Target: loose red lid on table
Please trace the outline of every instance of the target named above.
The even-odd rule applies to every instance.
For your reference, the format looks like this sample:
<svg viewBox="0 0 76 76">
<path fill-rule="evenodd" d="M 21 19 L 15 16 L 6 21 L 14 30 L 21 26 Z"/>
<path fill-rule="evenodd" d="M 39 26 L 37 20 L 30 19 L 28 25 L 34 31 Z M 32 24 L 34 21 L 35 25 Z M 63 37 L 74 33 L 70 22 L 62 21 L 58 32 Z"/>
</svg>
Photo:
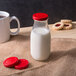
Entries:
<svg viewBox="0 0 76 76">
<path fill-rule="evenodd" d="M 15 69 L 19 69 L 19 70 L 27 68 L 29 64 L 28 60 L 24 59 L 19 59 L 18 63 L 19 62 L 16 66 L 15 64 Z"/>
<path fill-rule="evenodd" d="M 48 14 L 44 13 L 36 13 L 34 14 L 33 15 L 33 19 L 35 20 L 42 21 L 47 19 L 48 18 Z"/>
<path fill-rule="evenodd" d="M 5 67 L 14 67 L 18 62 L 18 58 L 16 57 L 10 57 L 6 59 L 6 61 L 5 59 L 3 63 Z"/>
</svg>

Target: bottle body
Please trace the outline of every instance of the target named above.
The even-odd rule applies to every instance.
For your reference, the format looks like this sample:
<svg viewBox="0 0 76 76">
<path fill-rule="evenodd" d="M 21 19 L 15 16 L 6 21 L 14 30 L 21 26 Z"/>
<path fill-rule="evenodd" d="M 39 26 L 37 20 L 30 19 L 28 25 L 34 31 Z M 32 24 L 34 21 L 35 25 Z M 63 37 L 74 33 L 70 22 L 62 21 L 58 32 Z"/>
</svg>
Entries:
<svg viewBox="0 0 76 76">
<path fill-rule="evenodd" d="M 49 55 L 50 55 L 50 32 L 49 29 L 46 29 L 46 28 L 37 28 L 32 30 L 32 32 L 31 32 L 31 54 L 33 58 L 37 60 L 45 60 L 48 59 Z M 41 32 L 43 32 L 42 34 Z M 41 32 L 40 31 L 41 31 Z M 39 33 L 40 32 L 40 33 Z"/>
</svg>

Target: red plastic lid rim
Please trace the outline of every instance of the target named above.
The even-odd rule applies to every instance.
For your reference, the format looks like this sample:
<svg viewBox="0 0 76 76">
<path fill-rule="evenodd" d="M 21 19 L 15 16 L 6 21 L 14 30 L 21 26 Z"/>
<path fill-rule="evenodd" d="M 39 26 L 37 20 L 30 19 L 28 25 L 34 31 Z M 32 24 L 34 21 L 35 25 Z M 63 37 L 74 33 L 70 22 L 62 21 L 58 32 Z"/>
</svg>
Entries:
<svg viewBox="0 0 76 76">
<path fill-rule="evenodd" d="M 44 13 L 37 13 L 33 14 L 33 19 L 35 20 L 42 21 L 48 19 L 48 14 Z"/>
<path fill-rule="evenodd" d="M 18 58 L 16 57 L 11 57 L 7 58 L 5 61 L 4 59 L 3 65 L 6 67 L 14 67 L 17 63 L 18 65 Z"/>
<path fill-rule="evenodd" d="M 30 65 L 29 64 L 28 60 L 24 59 L 19 59 L 19 63 L 18 64 L 14 66 L 16 70 L 17 69 L 21 70 L 26 68 Z"/>
</svg>

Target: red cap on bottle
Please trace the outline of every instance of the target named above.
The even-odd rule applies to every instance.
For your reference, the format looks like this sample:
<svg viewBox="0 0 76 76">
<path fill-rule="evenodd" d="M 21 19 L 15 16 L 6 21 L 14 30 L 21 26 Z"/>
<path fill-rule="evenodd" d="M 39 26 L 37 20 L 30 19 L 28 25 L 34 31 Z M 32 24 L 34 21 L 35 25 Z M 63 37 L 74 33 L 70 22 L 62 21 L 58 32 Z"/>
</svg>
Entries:
<svg viewBox="0 0 76 76">
<path fill-rule="evenodd" d="M 34 14 L 33 15 L 33 19 L 35 20 L 42 21 L 47 19 L 48 18 L 48 14 L 44 13 L 36 13 Z"/>
</svg>

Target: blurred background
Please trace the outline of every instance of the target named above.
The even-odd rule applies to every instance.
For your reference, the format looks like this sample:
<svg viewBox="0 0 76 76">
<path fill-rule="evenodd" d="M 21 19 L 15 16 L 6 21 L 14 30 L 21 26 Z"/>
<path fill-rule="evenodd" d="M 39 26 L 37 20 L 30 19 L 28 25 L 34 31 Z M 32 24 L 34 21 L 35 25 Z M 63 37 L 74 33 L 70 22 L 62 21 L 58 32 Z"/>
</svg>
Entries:
<svg viewBox="0 0 76 76">
<path fill-rule="evenodd" d="M 76 19 L 76 0 L 0 0 L 0 9 L 1 11 L 5 11 L 9 12 L 12 17 L 14 15 L 18 17 L 21 23 L 21 27 L 28 27 L 33 25 L 32 15 L 35 13 L 39 12 L 43 12 L 48 14 L 49 16 L 49 24 L 52 23 L 50 24 L 60 21 L 60 19 L 71 19 L 75 21 Z M 12 22 L 11 23 L 11 28 L 15 28 L 16 26 L 16 22 L 14 21 Z"/>
</svg>

